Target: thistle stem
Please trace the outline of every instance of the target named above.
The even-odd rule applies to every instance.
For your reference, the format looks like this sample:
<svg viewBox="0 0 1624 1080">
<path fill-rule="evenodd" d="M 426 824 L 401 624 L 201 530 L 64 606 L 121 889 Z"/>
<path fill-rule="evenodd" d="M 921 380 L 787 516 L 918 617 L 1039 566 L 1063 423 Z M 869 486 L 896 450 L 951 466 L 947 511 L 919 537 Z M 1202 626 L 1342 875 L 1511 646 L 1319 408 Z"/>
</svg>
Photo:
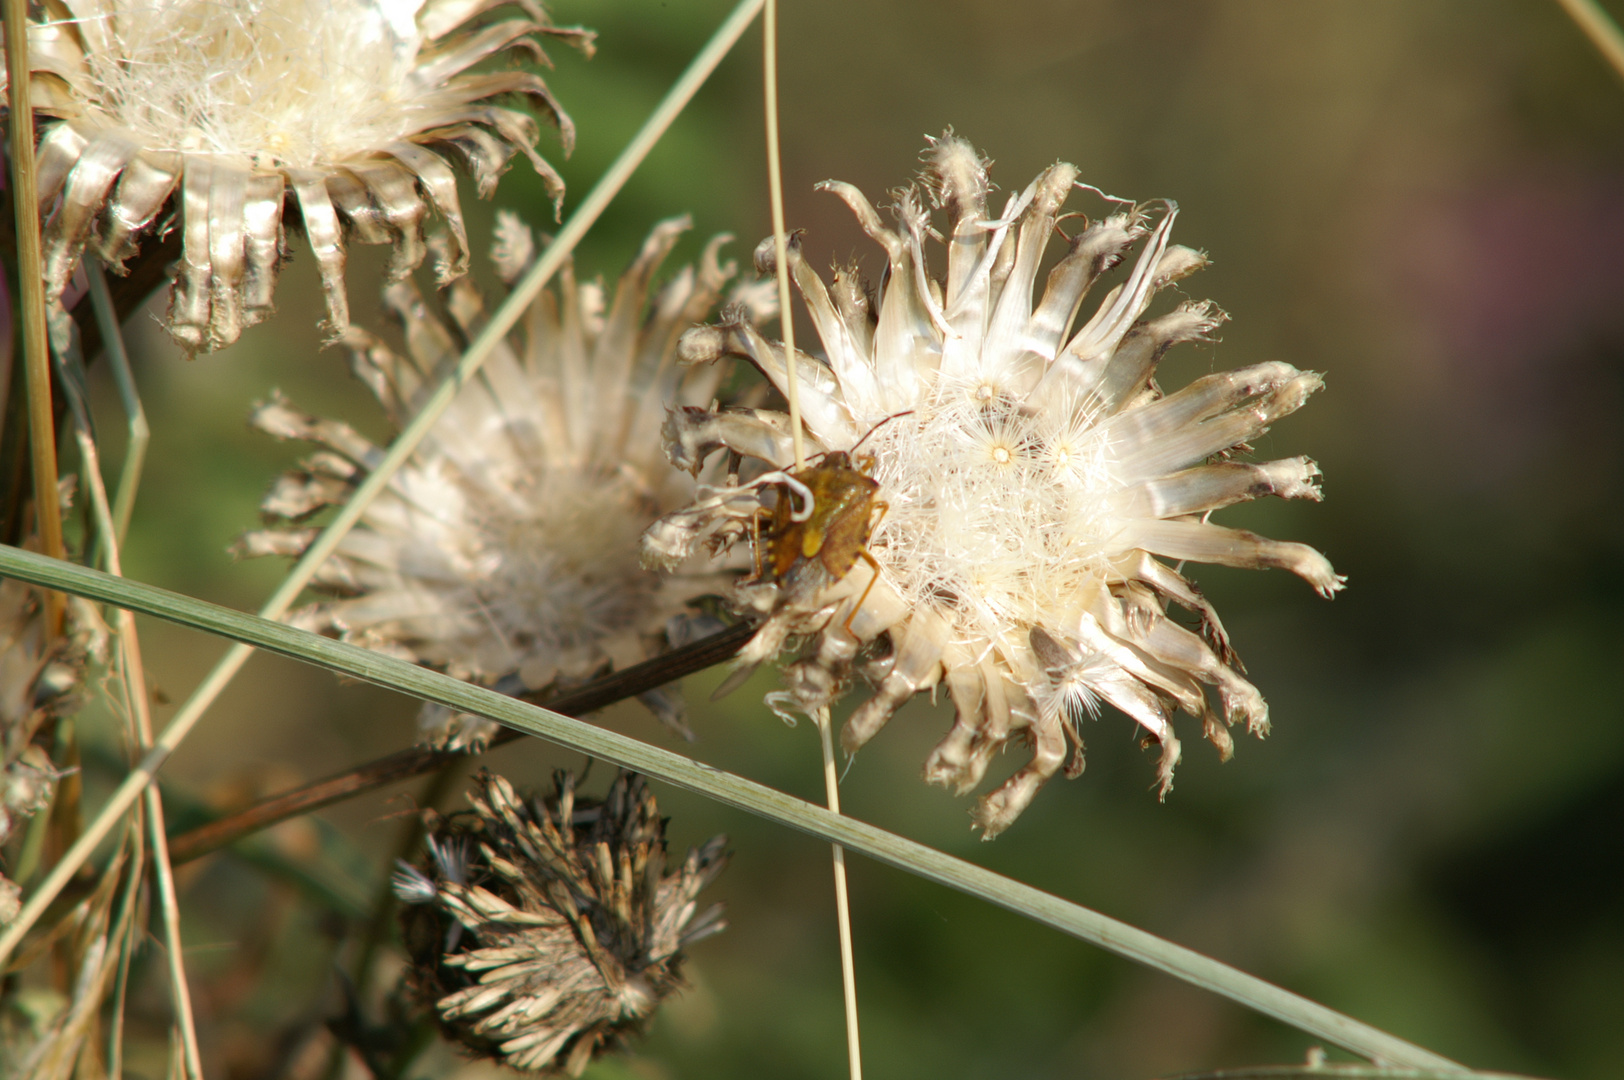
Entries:
<svg viewBox="0 0 1624 1080">
<path fill-rule="evenodd" d="M 57 560 L 65 557 L 57 482 L 57 461 L 45 311 L 44 277 L 39 216 L 31 90 L 26 0 L 5 0 L 3 11 L 9 109 L 9 133 L 13 205 L 17 230 L 21 329 L 27 390 L 36 523 L 44 554 Z M 59 592 L 44 593 L 47 641 L 61 633 L 65 599 Z"/>
<path fill-rule="evenodd" d="M 428 399 L 373 471 L 308 550 L 260 612 L 263 618 L 276 619 L 283 615 L 373 500 L 378 496 L 457 395 L 494 350 L 667 129 L 753 21 L 765 0 L 743 0 L 700 52 L 525 277 L 521 279 L 452 372 Z M 115 790 L 93 822 L 59 860 L 0 938 L 0 957 L 7 955 L 155 777 L 158 771 L 256 650 L 251 645 L 234 644 L 171 720 L 143 760 Z M 7 0 L 7 4 L 22 8 L 21 0 Z"/>
<path fill-rule="evenodd" d="M 272 825 L 390 784 L 432 772 L 466 755 L 414 746 L 346 771 L 267 798 L 225 818 L 195 828 L 172 838 L 170 852 L 176 866 L 195 859 Z M 740 624 L 702 640 L 609 675 L 575 689 L 535 702 L 566 714 L 587 713 L 644 692 L 723 661 L 735 655 L 756 629 L 749 624 Z M 491 740 L 492 748 L 523 737 L 519 732 L 506 727 Z"/>
</svg>

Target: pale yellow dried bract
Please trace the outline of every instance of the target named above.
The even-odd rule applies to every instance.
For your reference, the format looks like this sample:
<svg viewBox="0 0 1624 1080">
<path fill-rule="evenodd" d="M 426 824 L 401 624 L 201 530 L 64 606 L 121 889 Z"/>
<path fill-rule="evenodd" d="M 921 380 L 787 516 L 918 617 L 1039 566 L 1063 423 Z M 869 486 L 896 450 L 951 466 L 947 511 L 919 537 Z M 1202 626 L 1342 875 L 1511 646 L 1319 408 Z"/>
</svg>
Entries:
<svg viewBox="0 0 1624 1080">
<path fill-rule="evenodd" d="M 1032 760 L 979 802 L 973 816 L 988 838 L 1010 825 L 1075 747 L 1070 773 L 1082 770 L 1080 723 L 1103 699 L 1130 715 L 1160 747 L 1159 786 L 1167 791 L 1181 748 L 1171 720 L 1180 709 L 1197 717 L 1224 757 L 1233 749 L 1226 726 L 1240 721 L 1260 735 L 1269 723 L 1263 697 L 1244 678 L 1216 614 L 1189 579 L 1162 560 L 1290 569 L 1328 596 L 1343 584 L 1319 551 L 1210 523 L 1209 512 L 1261 495 L 1319 498 L 1316 465 L 1302 457 L 1256 465 L 1227 459 L 1322 385 L 1320 377 L 1279 362 L 1211 375 L 1167 396 L 1153 379 L 1159 359 L 1175 343 L 1206 340 L 1226 316 L 1210 304 L 1185 302 L 1147 318 L 1155 293 L 1200 268 L 1206 257 L 1169 241 L 1176 209 L 1114 205 L 1076 232 L 1039 295 L 1036 278 L 1078 174 L 1058 163 L 996 208 L 984 162 L 967 143 L 950 135 L 930 145 L 922 184 L 900 194 L 894 230 L 855 187 L 835 182 L 820 186 L 845 201 L 888 258 L 888 274 L 874 299 L 850 269 L 826 285 L 791 246 L 790 271 L 817 331 L 826 360 L 795 356 L 800 406 L 813 451 L 851 450 L 861 440 L 888 511 L 868 542 L 881 577 L 854 614 L 873 573 L 862 559 L 837 583 L 808 574 L 747 584 L 734 597 L 763 624 L 741 656 L 741 671 L 770 657 L 794 637 L 806 642 L 772 705 L 824 710 L 859 671 L 877 686 L 841 734 L 848 752 L 863 746 L 910 696 L 944 685 L 957 708 L 956 723 L 925 763 L 925 778 L 965 793 L 979 785 L 996 755 L 1014 740 L 1031 744 Z M 791 465 L 785 416 L 692 409 L 674 416 L 666 431 L 672 461 L 694 468 L 721 447 L 773 470 Z M 760 508 L 759 485 L 704 490 L 694 505 L 662 518 L 644 537 L 650 561 L 673 566 L 691 551 L 743 542 Z M 782 390 L 788 381 L 784 351 L 744 323 L 725 323 L 690 333 L 683 350 L 694 363 L 729 354 L 745 356 Z M 1078 329 L 1082 299 L 1094 281 L 1131 256 L 1127 272 Z M 946 278 L 930 271 L 926 240 L 946 242 Z M 1170 601 L 1199 617 L 1200 634 L 1167 616 Z M 928 203 L 947 212 L 946 230 L 936 232 Z"/>
<path fill-rule="evenodd" d="M 552 26 L 537 4 L 496 0 L 288 0 L 273 4 L 230 0 L 48 0 L 42 21 L 29 25 L 33 95 L 40 128 L 39 176 L 48 296 L 59 298 L 87 248 L 118 266 L 159 228 L 180 228 L 183 249 L 166 326 L 188 350 L 219 349 L 271 312 L 277 269 L 287 254 L 283 211 L 292 206 L 318 265 L 326 294 L 328 326 L 336 335 L 350 323 L 343 276 L 347 241 L 392 245 L 391 274 L 401 278 L 425 258 L 424 225 L 432 216 L 443 220 L 448 238 L 437 269 L 443 282 L 465 272 L 469 253 L 452 162 L 468 167 L 487 196 L 516 151 L 527 156 L 556 199 L 564 187 L 556 171 L 535 149 L 541 131 L 533 116 L 504 102 L 520 97 L 559 129 L 567 153 L 574 128 L 539 75 L 522 69 L 474 70 L 484 60 L 517 50 L 541 57 L 539 37 L 559 37 L 590 52 L 590 33 Z M 52 332 L 67 332 L 59 305 Z"/>
</svg>

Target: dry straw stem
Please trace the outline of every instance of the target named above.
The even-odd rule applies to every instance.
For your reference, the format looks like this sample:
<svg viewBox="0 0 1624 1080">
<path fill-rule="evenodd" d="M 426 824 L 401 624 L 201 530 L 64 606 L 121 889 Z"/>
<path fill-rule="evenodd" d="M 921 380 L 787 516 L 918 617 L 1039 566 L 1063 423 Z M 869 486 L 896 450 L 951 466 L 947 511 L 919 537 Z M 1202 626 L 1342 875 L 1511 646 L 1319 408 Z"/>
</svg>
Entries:
<svg viewBox="0 0 1624 1080">
<path fill-rule="evenodd" d="M 261 609 L 261 618 L 274 619 L 282 616 L 371 503 L 384 489 L 459 392 L 514 325 L 670 125 L 759 13 L 764 0 L 743 0 L 697 56 L 528 273 L 521 279 L 444 383 L 425 402 L 419 415 L 403 430 L 387 454 L 295 566 L 283 584 Z M 170 722 L 149 753 L 113 794 L 103 809 L 42 882 L 0 942 L 0 955 L 6 955 L 152 780 L 158 770 L 253 653 L 254 647 L 240 643 L 229 650 Z"/>
<path fill-rule="evenodd" d="M 13 209 L 16 215 L 22 340 L 25 362 L 36 521 L 44 551 L 53 558 L 63 558 L 64 550 L 57 486 L 57 463 L 45 310 L 44 280 L 36 180 L 33 114 L 28 78 L 7 80 Z M 8 71 L 28 71 L 27 0 L 4 0 L 5 53 Z M 61 631 L 64 608 L 61 595 L 49 592 L 45 597 L 47 635 L 53 637 Z"/>
<path fill-rule="evenodd" d="M 786 358 L 796 356 L 782 184 L 777 85 L 777 1 L 766 0 L 763 21 L 765 114 L 769 186 L 781 330 Z M 861 1080 L 862 1073 L 855 971 L 844 850 L 837 844 L 831 847 L 847 1038 L 850 1080 Z M 786 363 L 786 397 L 796 470 L 804 470 L 807 466 L 795 363 Z M 840 813 L 837 776 L 831 738 L 831 721 L 826 708 L 815 717 L 820 737 L 828 810 Z"/>
<path fill-rule="evenodd" d="M 6 546 L 0 546 L 0 575 L 76 594 L 238 641 L 457 710 L 483 716 L 577 752 L 612 763 L 866 855 L 882 863 L 971 895 L 1227 998 L 1365 1058 L 1387 1065 L 1469 1074 L 1469 1070 L 1455 1062 L 1225 964 L 1124 923 L 918 843 L 677 754 L 394 658 L 162 589 Z M 0 940 L 0 964 L 4 963 L 38 912 L 39 892 Z M 150 756 L 134 772 L 142 785 L 151 779 Z"/>
<path fill-rule="evenodd" d="M 1624 33 L 1596 0 L 1558 0 L 1562 7 L 1620 77 L 1624 79 Z"/>
<path fill-rule="evenodd" d="M 167 844 L 165 816 L 158 787 L 147 787 L 145 794 L 145 817 L 151 833 L 152 855 L 159 895 L 174 1010 L 181 1039 L 182 1055 L 188 1080 L 201 1080 L 203 1074 L 193 1011 L 185 973 L 178 898 Z M 121 608 L 116 619 L 125 701 L 129 709 L 136 744 L 143 752 L 151 747 L 152 734 L 144 668 L 133 613 Z M 110 575 L 123 576 L 114 517 L 100 470 L 99 453 L 85 417 L 76 415 L 76 433 L 94 516 Z M 119 339 L 116 333 L 109 340 L 110 349 Z"/>
</svg>

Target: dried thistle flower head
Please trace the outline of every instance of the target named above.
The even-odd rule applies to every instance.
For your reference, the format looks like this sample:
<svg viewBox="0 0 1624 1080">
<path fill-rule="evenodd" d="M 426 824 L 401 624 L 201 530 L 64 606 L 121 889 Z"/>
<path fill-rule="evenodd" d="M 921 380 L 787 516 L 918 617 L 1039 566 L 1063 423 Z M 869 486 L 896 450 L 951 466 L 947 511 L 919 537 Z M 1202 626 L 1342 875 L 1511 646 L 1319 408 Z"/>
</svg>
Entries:
<svg viewBox="0 0 1624 1080">
<path fill-rule="evenodd" d="M 119 267 L 146 234 L 182 229 L 183 254 L 166 325 L 187 349 L 218 349 L 270 313 L 277 268 L 284 257 L 283 206 L 291 198 L 323 277 L 330 328 L 339 332 L 350 322 L 343 280 L 346 236 L 393 246 L 390 273 L 401 278 L 425 258 L 423 225 L 431 206 L 445 221 L 451 238 L 438 267 L 443 281 L 465 272 L 468 250 L 455 179 L 445 150 L 473 170 L 482 195 L 488 195 L 516 150 L 526 155 L 556 198 L 563 192 L 557 172 L 534 150 L 540 131 L 531 115 L 497 102 L 520 96 L 558 127 L 568 153 L 574 128 L 538 74 L 516 70 L 470 70 L 485 59 L 521 48 L 545 63 L 537 36 L 560 37 L 590 52 L 592 34 L 553 26 L 536 2 L 494 0 L 49 0 L 29 30 L 33 102 L 42 119 L 39 171 L 48 296 L 59 297 L 87 247 Z"/>
<path fill-rule="evenodd" d="M 51 734 L 48 722 L 77 710 L 88 659 L 105 648 L 105 635 L 92 606 L 76 598 L 70 602 L 66 629 L 52 641 L 47 632 L 45 610 L 38 588 L 10 579 L 0 579 L 0 845 L 4 845 L 27 819 L 50 804 L 60 775 L 40 739 Z M 19 890 L 0 868 L 0 925 L 14 917 L 19 907 Z"/>
<path fill-rule="evenodd" d="M 957 708 L 956 722 L 925 764 L 925 779 L 965 792 L 979 785 L 993 757 L 1014 738 L 1031 743 L 1033 760 L 978 803 L 973 817 L 989 839 L 1011 823 L 1076 746 L 1069 775 L 1082 770 L 1079 719 L 1105 700 L 1135 719 L 1161 748 L 1160 787 L 1165 795 L 1181 750 L 1170 719 L 1179 708 L 1195 716 L 1226 758 L 1233 748 L 1225 725 L 1241 721 L 1261 736 L 1269 723 L 1264 699 L 1245 679 L 1217 616 L 1192 583 L 1162 559 L 1291 569 L 1328 597 L 1344 583 L 1318 551 L 1207 522 L 1210 511 L 1262 495 L 1319 498 L 1316 466 L 1304 457 L 1253 465 L 1229 458 L 1322 385 L 1320 377 L 1277 362 L 1211 375 L 1167 396 L 1153 379 L 1157 362 L 1174 343 L 1206 339 L 1226 316 L 1209 304 L 1185 302 L 1146 320 L 1155 293 L 1204 265 L 1204 255 L 1168 241 L 1176 210 L 1170 203 L 1155 221 L 1137 206 L 1083 224 L 1037 297 L 1034 279 L 1078 170 L 1057 163 L 993 214 L 984 160 L 952 133 L 930 145 L 924 182 L 899 196 L 895 231 L 850 184 L 826 183 L 888 254 L 888 275 L 874 299 L 850 268 L 826 285 L 791 247 L 791 272 L 824 346 L 826 363 L 796 355 L 802 416 L 817 452 L 860 450 L 851 465 L 878 482 L 871 499 L 887 511 L 857 524 L 880 575 L 857 557 L 840 577 L 810 557 L 789 559 L 738 590 L 737 602 L 765 620 L 741 658 L 746 667 L 771 656 L 794 634 L 811 639 L 773 704 L 825 709 L 859 663 L 878 688 L 845 725 L 841 740 L 850 753 L 868 741 L 909 696 L 945 684 Z M 816 461 L 805 474 L 772 472 L 750 483 L 717 490 L 655 525 L 644 543 L 651 558 L 668 563 L 701 543 L 726 547 L 762 523 L 762 491 L 792 500 L 795 518 L 816 512 L 801 501 L 816 488 Z M 721 446 L 781 471 L 791 467 L 785 418 L 690 410 L 673 418 L 670 456 L 686 464 Z M 723 323 L 685 339 L 686 359 L 745 355 L 781 390 L 787 373 L 783 350 L 745 325 Z M 1086 291 L 1138 244 L 1130 269 L 1079 331 L 1071 329 Z M 927 271 L 926 238 L 937 238 L 926 201 L 947 211 L 945 283 Z M 1169 600 L 1200 617 L 1200 635 L 1167 616 Z M 1214 710 L 1202 686 L 1217 688 Z"/>
<path fill-rule="evenodd" d="M 602 802 L 576 797 L 574 776 L 559 773 L 552 798 L 521 799 L 506 780 L 482 769 L 469 796 L 474 812 L 431 818 L 427 857 L 415 866 L 403 863 L 394 880 L 412 964 L 407 976 L 410 991 L 437 1015 L 447 1033 L 477 1053 L 522 1071 L 580 1073 L 592 1058 L 639 1031 L 662 999 L 681 986 L 682 948 L 726 928 L 719 904 L 696 914 L 696 895 L 724 869 L 726 837 L 714 837 L 669 874 L 665 865 L 664 823 L 643 777 L 621 774 Z"/>
<path fill-rule="evenodd" d="M 687 266 L 651 296 L 653 277 L 687 225 L 683 219 L 657 225 L 610 298 L 598 283 L 580 283 L 566 264 L 557 290 L 545 292 L 458 398 L 321 570 L 316 585 L 338 596 L 298 613 L 299 624 L 487 684 L 537 689 L 643 660 L 693 631 L 688 604 L 699 596 L 725 592 L 733 572 L 716 560 L 697 562 L 688 573 L 663 578 L 640 567 L 638 536 L 650 521 L 692 499 L 694 481 L 665 462 L 658 430 L 668 402 L 711 403 L 723 372 L 678 367 L 672 359 L 681 330 L 710 314 L 734 268 L 717 262 L 722 237 L 707 245 L 697 270 Z M 443 318 L 406 281 L 388 288 L 385 300 L 404 325 L 407 351 L 401 355 L 354 327 L 345 337 L 354 369 L 398 426 L 405 423 L 487 318 L 479 290 L 463 279 L 446 292 Z M 345 424 L 310 417 L 276 397 L 256 409 L 252 423 L 277 437 L 307 439 L 324 448 L 275 484 L 261 505 L 266 517 L 296 523 L 347 498 L 382 451 Z M 433 741 L 455 748 L 488 740 L 496 725 L 431 707 L 424 713 Z M 510 284 L 533 262 L 535 247 L 529 231 L 510 215 L 502 218 L 494 257 Z M 311 528 L 281 527 L 246 534 L 237 550 L 249 555 L 302 553 L 316 534 Z M 657 692 L 642 699 L 664 720 L 682 731 L 680 696 Z M 740 296 L 759 307 L 766 290 L 753 285 Z"/>
</svg>

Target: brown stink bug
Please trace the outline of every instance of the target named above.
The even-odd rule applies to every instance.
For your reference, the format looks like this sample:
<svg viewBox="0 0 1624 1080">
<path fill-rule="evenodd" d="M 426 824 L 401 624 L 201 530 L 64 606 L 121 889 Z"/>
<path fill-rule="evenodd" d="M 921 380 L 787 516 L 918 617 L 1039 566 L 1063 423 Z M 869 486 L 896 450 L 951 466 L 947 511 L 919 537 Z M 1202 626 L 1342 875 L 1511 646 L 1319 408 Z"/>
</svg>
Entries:
<svg viewBox="0 0 1624 1080">
<path fill-rule="evenodd" d="M 757 518 L 755 581 L 771 580 L 792 593 L 806 587 L 811 592 L 843 579 L 859 558 L 868 563 L 874 574 L 843 624 L 846 631 L 882 572 L 879 564 L 867 548 L 867 542 L 890 506 L 876 497 L 880 485 L 871 477 L 875 462 L 873 455 L 853 456 L 858 447 L 893 415 L 878 423 L 849 451 L 828 451 L 815 463 L 785 475 L 774 485 L 780 488 L 777 503 Z"/>
</svg>

